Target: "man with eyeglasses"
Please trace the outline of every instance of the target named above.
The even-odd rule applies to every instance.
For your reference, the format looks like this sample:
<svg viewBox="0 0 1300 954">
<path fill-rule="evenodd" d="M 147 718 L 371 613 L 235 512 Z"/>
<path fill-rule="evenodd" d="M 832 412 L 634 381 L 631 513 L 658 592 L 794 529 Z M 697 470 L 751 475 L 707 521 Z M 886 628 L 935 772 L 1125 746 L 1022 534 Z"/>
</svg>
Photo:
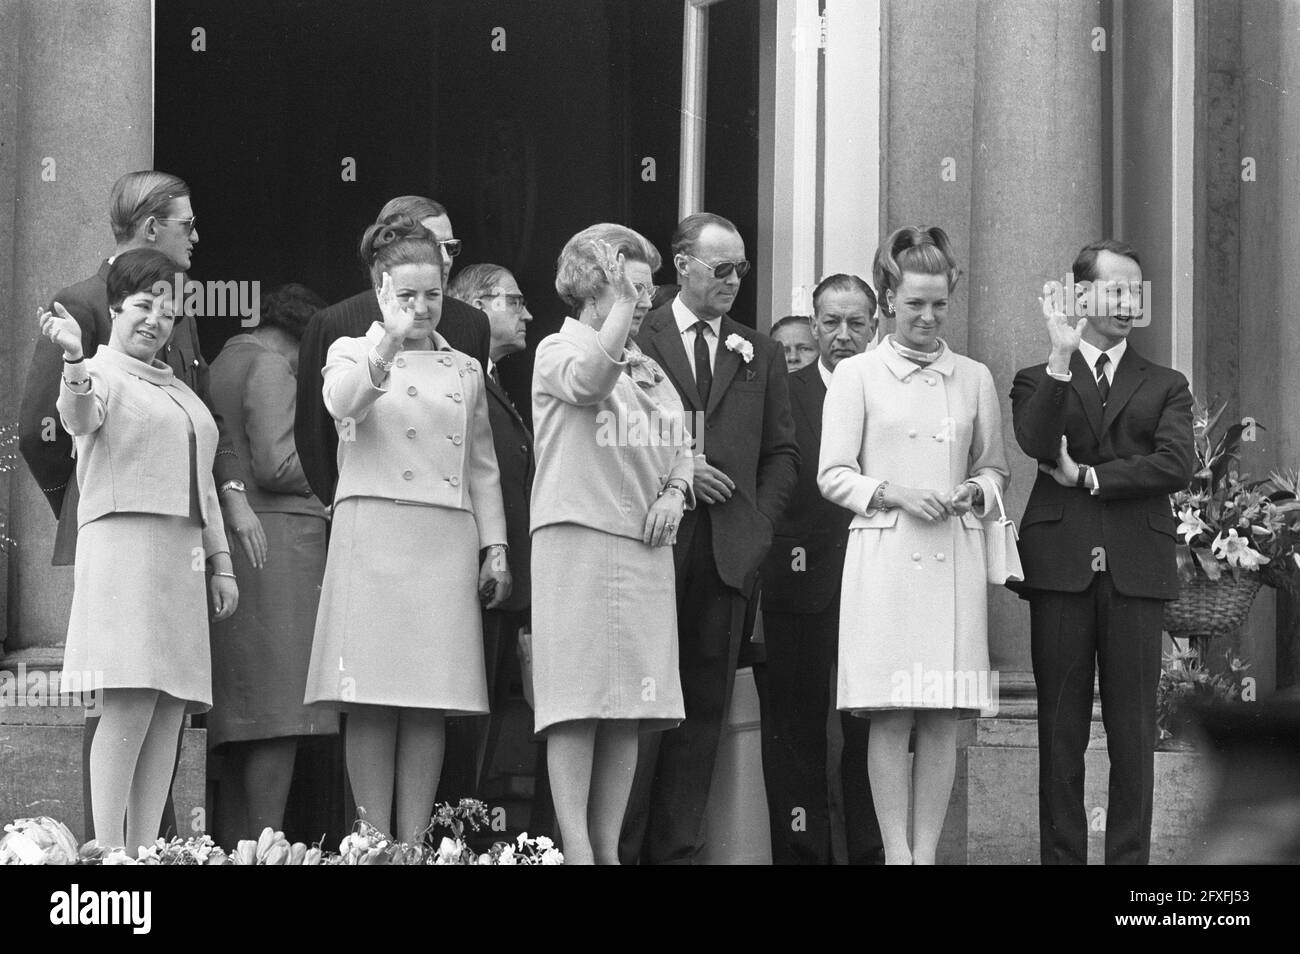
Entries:
<svg viewBox="0 0 1300 954">
<path fill-rule="evenodd" d="M 338 338 L 363 336 L 374 322 L 383 320 L 374 290 L 369 289 L 319 311 L 311 320 L 300 343 L 295 424 L 295 442 L 304 472 L 315 495 L 328 506 L 332 501 L 337 479 L 337 430 L 322 400 L 323 369 L 329 348 Z M 475 307 L 450 297 L 444 297 L 437 330 L 453 348 L 473 357 L 486 369 L 489 363 L 491 333 L 487 316 Z M 455 238 L 447 211 L 439 202 L 420 196 L 400 196 L 389 201 L 381 210 L 376 221 L 403 214 L 420 222 L 434 234 L 442 251 L 444 288 L 448 282 L 453 258 L 461 252 L 461 241 Z"/>
<path fill-rule="evenodd" d="M 443 800 L 454 800 L 467 795 L 481 796 L 486 771 L 490 768 L 493 752 L 489 742 L 499 733 L 490 731 L 493 719 L 501 728 L 509 691 L 504 670 L 521 629 L 527 622 L 531 596 L 530 496 L 535 466 L 532 432 L 500 381 L 497 366 L 501 360 L 526 348 L 526 326 L 533 319 L 514 275 L 502 266 L 483 263 L 463 267 L 448 287 L 448 296 L 486 312 L 492 333 L 487 373 L 488 410 L 499 471 L 506 522 L 512 586 L 510 597 L 496 609 L 483 611 L 483 636 L 491 715 L 487 717 L 452 718 L 448 721 L 447 752 L 442 774 Z M 539 762 L 538 790 L 545 788 L 544 756 Z M 535 817 L 546 809 L 535 795 Z"/>
<path fill-rule="evenodd" d="M 684 404 L 697 454 L 693 489 L 698 505 L 683 516 L 675 545 L 679 659 L 686 718 L 678 728 L 644 738 L 619 852 L 624 863 L 694 863 L 705 843 L 704 820 L 722 727 L 731 695 L 750 594 L 779 518 L 795 485 L 800 461 L 788 399 L 786 363 L 779 344 L 728 317 L 741 281 L 749 271 L 743 239 L 730 221 L 712 213 L 697 213 L 679 222 L 672 241 L 673 260 L 681 290 L 671 302 L 647 314 L 636 342 L 670 376 Z"/>
<path fill-rule="evenodd" d="M 832 861 L 827 722 L 832 707 L 831 678 L 837 657 L 841 580 L 852 514 L 822 497 L 817 484 L 823 406 L 833 372 L 840 363 L 873 347 L 877 329 L 875 292 L 857 275 L 836 274 L 822 280 L 813 291 L 813 319 L 802 319 L 816 345 L 816 361 L 793 372 L 789 378 L 790 400 L 802 465 L 791 501 L 776 528 L 772 547 L 761 569 L 765 665 L 756 668 L 762 717 L 762 750 L 774 863 L 825 865 Z M 883 863 L 883 844 L 871 794 L 867 766 L 868 720 L 839 713 L 844 743 L 838 773 L 842 787 L 849 864 Z"/>
</svg>

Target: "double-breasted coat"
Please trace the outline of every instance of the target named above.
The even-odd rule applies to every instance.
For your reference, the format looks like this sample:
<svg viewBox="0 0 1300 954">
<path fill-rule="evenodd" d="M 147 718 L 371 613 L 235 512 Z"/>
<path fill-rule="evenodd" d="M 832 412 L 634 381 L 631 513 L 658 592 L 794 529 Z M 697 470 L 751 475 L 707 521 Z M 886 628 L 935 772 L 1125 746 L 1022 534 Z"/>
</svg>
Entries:
<svg viewBox="0 0 1300 954">
<path fill-rule="evenodd" d="M 323 399 L 339 431 L 339 468 L 326 566 L 304 702 L 332 705 L 355 703 L 444 710 L 453 714 L 484 714 L 489 710 L 477 584 L 481 549 L 508 541 L 482 369 L 476 359 L 451 349 L 439 333 L 433 338 L 437 350 L 406 351 L 396 356 L 391 371 L 380 385 L 373 384 L 367 356 L 385 333 L 377 322 L 363 338 L 341 338 L 331 345 L 324 372 Z"/>
<path fill-rule="evenodd" d="M 987 709 L 994 700 L 987 645 L 987 578 L 982 517 L 988 514 L 994 484 L 1001 491 L 1008 477 L 997 397 L 991 373 L 984 365 L 948 350 L 925 368 L 900 355 L 887 341 L 875 350 L 841 361 L 833 376 L 824 407 L 818 485 L 824 497 L 854 512 L 842 580 L 837 705 L 842 710 L 933 708 Z M 871 509 L 870 502 L 880 484 L 934 490 L 945 496 L 967 478 L 981 483 L 986 507 L 976 512 L 929 523 L 900 509 Z"/>
</svg>

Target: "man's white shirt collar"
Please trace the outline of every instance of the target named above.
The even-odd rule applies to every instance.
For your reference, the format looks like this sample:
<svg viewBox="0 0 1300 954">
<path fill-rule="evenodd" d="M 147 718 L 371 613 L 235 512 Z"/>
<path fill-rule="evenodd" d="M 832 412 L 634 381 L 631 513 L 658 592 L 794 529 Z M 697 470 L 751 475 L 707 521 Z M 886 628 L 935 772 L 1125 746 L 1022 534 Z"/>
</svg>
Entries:
<svg viewBox="0 0 1300 954">
<path fill-rule="evenodd" d="M 1115 370 L 1127 349 L 1127 339 L 1123 339 L 1120 343 L 1104 352 L 1110 357 L 1104 369 L 1109 381 L 1113 384 Z M 1095 378 L 1097 360 L 1103 352 L 1088 341 L 1081 340 L 1079 347 L 1080 354 L 1089 366 Z"/>
<path fill-rule="evenodd" d="M 720 327 L 721 317 L 716 317 L 709 319 L 702 319 L 694 314 L 682 301 L 679 295 L 672 300 L 672 311 L 680 333 L 684 334 L 692 329 L 697 322 L 704 320 L 713 333 L 714 339 L 720 335 Z"/>
</svg>

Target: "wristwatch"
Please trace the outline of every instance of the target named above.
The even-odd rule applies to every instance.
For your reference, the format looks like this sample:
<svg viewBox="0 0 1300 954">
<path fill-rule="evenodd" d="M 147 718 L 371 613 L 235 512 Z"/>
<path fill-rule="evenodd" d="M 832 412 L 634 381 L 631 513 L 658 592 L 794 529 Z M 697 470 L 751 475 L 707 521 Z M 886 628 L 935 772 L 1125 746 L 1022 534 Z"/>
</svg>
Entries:
<svg viewBox="0 0 1300 954">
<path fill-rule="evenodd" d="M 230 490 L 247 494 L 246 486 L 242 480 L 228 480 L 221 485 L 219 489 L 220 494 Z"/>
</svg>

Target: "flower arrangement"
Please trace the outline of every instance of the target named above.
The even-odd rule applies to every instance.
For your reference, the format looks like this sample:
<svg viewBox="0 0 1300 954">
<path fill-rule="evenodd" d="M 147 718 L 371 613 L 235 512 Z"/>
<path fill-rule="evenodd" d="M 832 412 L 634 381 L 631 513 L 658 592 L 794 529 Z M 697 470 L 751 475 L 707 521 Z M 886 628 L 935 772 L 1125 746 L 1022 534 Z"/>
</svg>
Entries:
<svg viewBox="0 0 1300 954">
<path fill-rule="evenodd" d="M 523 832 L 514 843 L 498 841 L 486 852 L 476 853 L 464 840 L 466 827 L 476 832 L 489 824 L 488 806 L 476 799 L 462 799 L 458 805 L 441 803 L 417 844 L 399 842 L 361 819 L 341 842 L 338 852 L 323 851 L 319 844 L 309 847 L 302 842 L 290 844 L 282 832 L 266 828 L 257 840 L 242 840 L 229 854 L 204 835 L 186 839 L 157 840 L 151 847 L 141 847 L 134 858 L 123 850 L 91 841 L 78 848 L 70 831 L 59 822 L 48 817 L 21 819 L 5 827 L 6 835 L 0 841 L 0 865 L 43 864 L 70 865 L 461 865 L 563 865 L 563 855 L 546 836 L 531 838 Z M 452 832 L 433 845 L 434 832 L 443 829 Z"/>
<path fill-rule="evenodd" d="M 1164 663 L 1158 686 L 1158 712 L 1157 725 L 1160 741 L 1173 739 L 1181 727 L 1187 723 L 1196 708 L 1251 700 L 1246 672 L 1251 666 L 1229 651 L 1225 653 L 1226 671 L 1213 673 L 1203 665 L 1199 651 L 1193 646 L 1182 652 L 1175 646 L 1175 650 L 1164 655 Z"/>
<path fill-rule="evenodd" d="M 1212 412 L 1198 402 L 1193 409 L 1196 470 L 1188 487 L 1170 496 L 1178 520 L 1178 562 L 1180 575 L 1186 583 L 1200 575 L 1216 582 L 1229 572 L 1237 580 L 1242 572 L 1259 573 L 1261 582 L 1274 586 L 1295 587 L 1300 569 L 1300 502 L 1297 498 L 1297 475 L 1275 471 L 1268 480 L 1249 481 L 1238 470 L 1242 440 L 1253 438 L 1253 429 L 1264 429 L 1249 418 L 1228 427 L 1221 436 L 1214 436 L 1227 404 Z"/>
</svg>

